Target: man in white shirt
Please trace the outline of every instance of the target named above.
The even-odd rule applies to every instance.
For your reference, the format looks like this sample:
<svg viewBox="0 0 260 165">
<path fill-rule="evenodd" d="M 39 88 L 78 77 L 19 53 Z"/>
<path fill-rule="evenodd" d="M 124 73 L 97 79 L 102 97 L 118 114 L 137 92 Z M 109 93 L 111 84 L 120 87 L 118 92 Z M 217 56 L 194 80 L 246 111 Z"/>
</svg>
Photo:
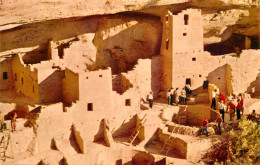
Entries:
<svg viewBox="0 0 260 165">
<path fill-rule="evenodd" d="M 216 109 L 216 94 L 217 90 L 215 88 L 215 91 L 212 91 L 212 100 L 211 109 L 217 110 Z"/>
<path fill-rule="evenodd" d="M 149 102 L 149 106 L 152 110 L 153 100 L 153 96 L 151 91 L 148 97 Z"/>
</svg>

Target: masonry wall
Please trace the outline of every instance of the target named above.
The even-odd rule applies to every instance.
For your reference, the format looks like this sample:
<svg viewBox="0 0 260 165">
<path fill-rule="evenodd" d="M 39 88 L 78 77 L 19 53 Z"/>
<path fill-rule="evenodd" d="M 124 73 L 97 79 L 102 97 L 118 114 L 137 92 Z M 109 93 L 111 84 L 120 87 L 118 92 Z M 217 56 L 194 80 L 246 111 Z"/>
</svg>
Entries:
<svg viewBox="0 0 260 165">
<path fill-rule="evenodd" d="M 109 68 L 105 70 L 103 70 L 93 71 L 80 73 L 79 76 L 79 99 L 81 103 L 82 107 L 80 107 L 84 109 L 88 112 L 88 103 L 90 107 L 92 103 L 93 112 L 97 112 L 105 114 L 107 113 L 111 113 L 112 103 L 112 80 L 111 69 Z M 90 110 L 89 110 L 90 113 L 92 111 Z"/>
<path fill-rule="evenodd" d="M 186 9 L 188 10 L 184 10 L 176 15 L 173 15 L 173 27 L 172 25 L 173 33 L 173 53 L 186 52 L 204 51 L 203 50 L 203 34 L 202 23 L 201 10 L 199 9 Z"/>
<path fill-rule="evenodd" d="M 226 94 L 235 93 L 237 94 L 245 92 L 249 92 L 253 88 L 257 88 L 256 78 L 259 73 L 260 63 L 260 51 L 256 50 L 243 50 L 239 56 L 232 54 L 221 56 L 211 56 L 209 52 L 203 52 L 203 36 L 201 16 L 201 11 L 196 9 L 187 9 L 176 15 L 172 15 L 169 11 L 162 15 L 161 20 L 163 24 L 163 29 L 161 51 L 163 61 L 162 65 L 163 71 L 163 79 L 161 84 L 162 88 L 166 91 L 172 87 L 177 88 L 175 87 L 184 88 L 187 79 L 190 79 L 192 89 L 196 89 L 202 86 L 204 81 L 209 81 L 209 83 L 216 84 L 220 91 Z M 168 39 L 168 46 L 166 46 L 167 42 L 164 41 Z"/>
<path fill-rule="evenodd" d="M 163 88 L 165 92 L 171 88 L 172 86 L 172 73 L 173 67 L 172 68 L 172 63 L 173 41 L 173 28 L 172 30 L 173 24 L 173 16 L 171 12 L 167 11 L 168 12 L 165 12 L 161 18 L 162 24 L 163 24 L 162 39 L 161 44 L 161 48 L 160 52 L 162 56 L 162 74 L 163 72 L 162 79 L 162 90 Z"/>
<path fill-rule="evenodd" d="M 0 90 L 5 89 L 9 89 L 14 87 L 14 82 L 12 68 L 12 59 L 10 58 L 5 58 L 2 60 L 1 58 L 0 67 Z M 7 78 L 6 75 L 3 74 L 7 74 Z"/>
<path fill-rule="evenodd" d="M 186 142 L 183 140 L 177 137 L 173 137 L 173 136 L 169 138 L 172 138 L 173 142 L 171 146 L 171 151 L 170 151 L 171 153 L 174 149 L 175 154 L 176 154 L 182 158 L 185 159 L 187 158 L 187 142 Z M 164 142 L 164 144 L 166 143 L 170 135 L 170 133 L 166 133 L 161 130 L 159 130 L 159 135 L 160 141 Z"/>
<path fill-rule="evenodd" d="M 70 70 L 66 68 L 65 71 L 65 76 L 62 81 L 62 97 L 64 102 L 68 104 L 72 104 L 70 103 L 77 101 L 75 100 L 79 100 L 79 75 Z"/>
<path fill-rule="evenodd" d="M 48 40 L 47 56 L 48 61 L 49 60 L 53 59 L 51 60 L 55 60 L 59 59 L 57 46 L 52 40 Z"/>
<path fill-rule="evenodd" d="M 204 57 L 210 54 L 205 53 L 201 53 L 197 52 L 193 53 L 186 52 L 184 53 L 173 54 L 173 65 L 172 76 L 173 78 L 172 83 L 172 87 L 176 88 L 177 87 L 182 88 L 184 87 L 186 83 L 186 79 L 190 79 L 191 81 L 191 87 L 192 89 L 196 89 L 202 86 L 204 81 L 206 80 L 208 75 L 208 71 L 204 68 L 203 64 L 205 59 Z"/>
<path fill-rule="evenodd" d="M 24 65 L 24 64 L 20 56 L 21 55 L 15 55 L 12 62 L 12 67 L 14 78 L 15 89 L 18 93 L 20 92 L 29 97 L 33 98 L 35 102 L 39 102 L 39 94 L 38 77 L 38 73 L 37 69 L 33 69 L 30 65 L 28 66 Z"/>
<path fill-rule="evenodd" d="M 197 105 L 188 106 L 186 110 L 187 110 L 186 116 L 187 118 L 187 124 L 190 125 L 198 126 L 202 126 L 203 120 L 206 116 L 209 121 L 210 117 L 210 107 L 206 105 L 207 106 L 202 106 L 201 104 L 197 104 Z"/>
<path fill-rule="evenodd" d="M 117 93 L 113 92 L 113 99 L 114 105 L 113 105 L 115 109 L 122 110 L 130 110 L 135 111 L 140 109 L 140 102 L 141 98 L 139 93 L 132 88 L 131 88 L 121 95 Z M 127 103 L 128 102 L 130 103 Z"/>
<path fill-rule="evenodd" d="M 40 81 L 39 82 L 39 90 L 40 102 L 43 103 L 54 103 L 62 101 L 62 80 L 64 77 L 64 71 L 62 71 L 50 68 L 42 68 L 38 70 L 38 78 L 41 79 L 41 77 L 45 77 Z"/>
<path fill-rule="evenodd" d="M 228 62 L 226 62 L 230 64 L 232 70 L 231 75 L 232 73 L 232 86 L 234 93 L 239 94 L 237 93 L 248 92 L 250 93 L 250 88 L 252 87 L 259 88 L 260 84 L 253 84 L 256 80 L 260 72 L 260 50 L 254 50 L 250 49 L 252 50 L 243 50 L 239 58 L 235 59 L 234 57 L 233 59 L 229 57 Z"/>
</svg>

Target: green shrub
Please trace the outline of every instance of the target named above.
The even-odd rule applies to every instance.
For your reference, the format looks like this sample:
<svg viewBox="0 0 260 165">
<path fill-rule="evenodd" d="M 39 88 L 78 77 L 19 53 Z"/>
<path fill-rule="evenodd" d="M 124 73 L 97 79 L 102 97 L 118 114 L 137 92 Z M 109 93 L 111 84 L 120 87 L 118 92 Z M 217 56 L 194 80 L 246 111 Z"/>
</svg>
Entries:
<svg viewBox="0 0 260 165">
<path fill-rule="evenodd" d="M 239 123 L 238 127 L 239 131 L 235 131 L 231 130 L 230 133 L 230 137 L 228 151 L 228 158 L 227 163 L 230 162 L 230 164 L 253 164 L 257 161 L 256 160 L 260 155 L 260 139 L 259 141 L 260 134 L 259 136 L 260 130 L 259 125 L 255 122 L 249 121 L 251 120 L 245 120 L 245 119 L 240 122 Z"/>
</svg>

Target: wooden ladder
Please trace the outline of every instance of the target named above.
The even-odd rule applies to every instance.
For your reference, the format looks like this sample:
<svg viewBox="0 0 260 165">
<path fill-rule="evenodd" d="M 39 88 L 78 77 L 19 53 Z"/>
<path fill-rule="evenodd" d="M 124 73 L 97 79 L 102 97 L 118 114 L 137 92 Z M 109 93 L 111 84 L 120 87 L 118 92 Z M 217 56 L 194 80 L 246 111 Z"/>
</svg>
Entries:
<svg viewBox="0 0 260 165">
<path fill-rule="evenodd" d="M 174 127 L 169 137 L 163 147 L 160 153 L 163 154 L 167 155 L 170 150 L 172 146 L 172 144 L 174 140 L 175 139 L 171 139 L 172 135 L 176 128 L 177 127 Z"/>
<path fill-rule="evenodd" d="M 143 125 L 147 120 L 146 118 L 144 121 L 144 117 L 145 118 L 147 114 L 146 113 L 142 119 L 141 119 L 140 123 L 135 129 L 131 135 L 128 141 L 130 146 L 130 144 L 132 144 L 138 135 L 140 131 L 143 126 Z"/>
<path fill-rule="evenodd" d="M 7 148 L 8 150 L 9 142 L 11 145 L 11 141 L 10 130 L 6 133 L 4 133 L 4 135 L 1 140 L 0 143 L 0 160 L 1 160 L 5 161 L 7 157 L 6 154 Z M 11 146 L 11 151 L 12 149 L 12 144 Z"/>
</svg>

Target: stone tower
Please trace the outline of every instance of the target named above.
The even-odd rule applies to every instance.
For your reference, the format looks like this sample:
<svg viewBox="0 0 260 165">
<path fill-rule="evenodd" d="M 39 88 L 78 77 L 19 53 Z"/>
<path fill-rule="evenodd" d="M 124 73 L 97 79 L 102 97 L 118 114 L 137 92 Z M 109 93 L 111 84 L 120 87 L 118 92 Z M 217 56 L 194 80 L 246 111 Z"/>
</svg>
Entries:
<svg viewBox="0 0 260 165">
<path fill-rule="evenodd" d="M 201 9 L 188 9 L 184 10 L 176 15 L 173 15 L 170 11 L 166 11 L 161 18 L 163 26 L 162 40 L 161 49 L 161 53 L 163 60 L 163 76 L 164 78 L 162 84 L 164 90 L 166 91 L 173 87 L 181 87 L 180 85 L 182 84 L 182 88 L 185 84 L 185 80 L 184 82 L 177 82 L 181 80 L 178 76 L 178 68 L 182 68 L 183 64 L 187 61 L 182 60 L 184 56 L 191 56 L 191 60 L 194 55 L 199 53 L 197 52 L 203 52 L 203 33 L 201 13 Z"/>
</svg>

